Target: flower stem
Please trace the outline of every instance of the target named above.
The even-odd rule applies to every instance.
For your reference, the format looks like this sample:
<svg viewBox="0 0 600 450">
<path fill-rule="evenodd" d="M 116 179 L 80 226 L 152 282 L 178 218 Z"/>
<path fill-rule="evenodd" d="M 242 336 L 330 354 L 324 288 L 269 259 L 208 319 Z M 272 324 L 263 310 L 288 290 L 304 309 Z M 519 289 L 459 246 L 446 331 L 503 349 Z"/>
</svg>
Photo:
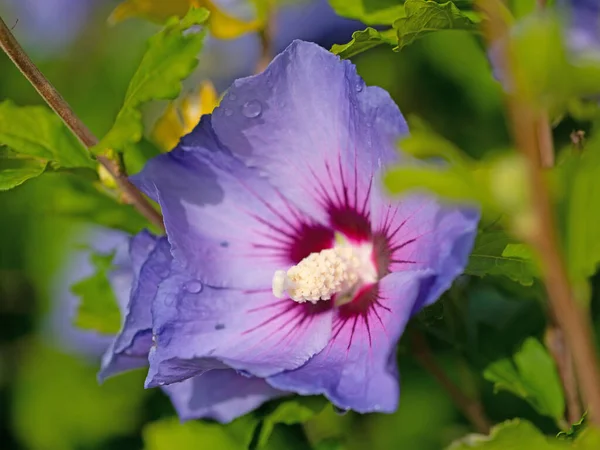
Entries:
<svg viewBox="0 0 600 450">
<path fill-rule="evenodd" d="M 35 65 L 20 45 L 0 16 L 0 47 L 8 56 L 46 102 L 62 120 L 65 124 L 84 146 L 89 149 L 98 144 L 98 140 L 86 126 L 75 114 L 66 101 Z M 142 215 L 148 219 L 151 223 L 164 230 L 162 217 L 142 194 L 129 180 L 125 172 L 116 162 L 105 156 L 101 155 L 96 157 L 100 164 L 105 167 L 110 174 L 115 180 L 119 188 L 131 204 L 135 206 Z"/>
<path fill-rule="evenodd" d="M 539 116 L 539 112 L 517 95 L 506 94 L 506 100 L 508 116 L 517 147 L 527 159 L 528 180 L 532 199 L 532 214 L 535 228 L 528 236 L 529 242 L 539 255 L 542 263 L 542 275 L 548 292 L 549 304 L 560 328 L 564 334 L 566 343 L 572 356 L 578 378 L 584 397 L 588 403 L 591 422 L 600 427 L 600 372 L 592 337 L 591 325 L 583 310 L 575 300 L 559 247 L 555 221 L 550 195 L 542 169 L 536 122 Z M 487 18 L 484 33 L 489 45 L 507 38 L 508 34 L 508 26 L 502 19 L 498 0 L 478 0 L 477 5 Z M 509 46 L 505 44 L 499 62 L 505 70 L 506 82 L 509 86 L 516 86 L 512 77 L 512 61 Z"/>
<path fill-rule="evenodd" d="M 490 423 L 484 411 L 481 402 L 466 395 L 455 382 L 450 379 L 436 361 L 424 335 L 420 331 L 413 330 L 410 337 L 413 355 L 423 368 L 433 376 L 448 394 L 457 407 L 471 423 L 479 433 L 488 434 L 491 427 Z"/>
</svg>

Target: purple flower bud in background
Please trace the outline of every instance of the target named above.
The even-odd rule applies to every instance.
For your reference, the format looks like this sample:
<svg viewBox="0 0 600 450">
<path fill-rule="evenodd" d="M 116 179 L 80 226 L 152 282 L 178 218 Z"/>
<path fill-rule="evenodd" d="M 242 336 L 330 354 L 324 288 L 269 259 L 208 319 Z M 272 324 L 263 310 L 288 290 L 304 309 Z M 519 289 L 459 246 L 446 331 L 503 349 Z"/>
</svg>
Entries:
<svg viewBox="0 0 600 450">
<path fill-rule="evenodd" d="M 94 4 L 98 4 L 100 0 L 3 0 L 0 11 L 9 27 L 15 26 L 13 32 L 23 44 L 46 56 L 63 51 L 66 46 L 84 29 L 85 23 L 93 9 Z M 8 23 L 13 19 L 14 23 Z"/>
<path fill-rule="evenodd" d="M 42 332 L 45 340 L 66 351 L 87 358 L 98 359 L 113 339 L 111 336 L 102 335 L 77 328 L 73 324 L 80 298 L 71 291 L 72 285 L 85 278 L 93 275 L 95 269 L 90 261 L 90 252 L 107 253 L 116 251 L 115 258 L 117 262 L 127 261 L 128 235 L 122 232 L 94 227 L 76 236 L 73 241 L 65 244 L 75 249 L 68 254 L 65 264 L 57 274 L 50 288 L 50 294 L 53 306 L 48 316 L 44 321 Z M 126 304 L 129 298 L 127 278 L 116 275 L 111 281 L 119 302 Z"/>
<path fill-rule="evenodd" d="M 573 52 L 585 54 L 589 52 L 598 55 L 600 54 L 600 2 L 596 0 L 561 0 L 560 4 L 566 11 L 565 15 L 569 17 L 568 21 L 567 36 L 568 47 Z"/>
</svg>

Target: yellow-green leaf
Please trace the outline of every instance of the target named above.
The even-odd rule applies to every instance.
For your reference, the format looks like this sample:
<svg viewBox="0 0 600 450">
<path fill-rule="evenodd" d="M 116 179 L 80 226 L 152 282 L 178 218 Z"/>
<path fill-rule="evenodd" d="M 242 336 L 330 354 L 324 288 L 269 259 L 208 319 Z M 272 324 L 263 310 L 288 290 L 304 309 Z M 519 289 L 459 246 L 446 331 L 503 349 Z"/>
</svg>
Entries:
<svg viewBox="0 0 600 450">
<path fill-rule="evenodd" d="M 123 152 L 127 145 L 136 143 L 142 138 L 143 132 L 142 117 L 139 107 L 150 100 L 176 98 L 181 90 L 181 81 L 190 75 L 197 64 L 197 56 L 202 47 L 205 35 L 204 29 L 199 31 L 194 28 L 206 23 L 209 13 L 204 9 L 193 9 L 182 19 L 173 18 L 169 20 L 164 29 L 150 39 L 148 48 L 129 85 L 122 108 L 118 114 L 115 122 L 111 129 L 94 150 L 96 152 L 105 152 L 108 148 Z"/>
<path fill-rule="evenodd" d="M 331 49 L 331 52 L 338 55 L 342 58 L 346 59 L 378 46 L 385 43 L 393 46 L 397 45 L 397 39 L 395 30 L 391 29 L 382 31 L 375 30 L 374 28 L 369 27 L 364 30 L 354 32 L 352 35 L 352 40 L 344 45 L 334 44 Z"/>
<path fill-rule="evenodd" d="M 45 106 L 31 106 L 21 107 L 8 100 L 0 103 L 0 146 L 7 146 L 16 153 L 51 162 L 57 167 L 72 168 L 85 167 L 94 168 L 95 164 L 84 147 L 76 139 L 57 115 Z"/>
</svg>

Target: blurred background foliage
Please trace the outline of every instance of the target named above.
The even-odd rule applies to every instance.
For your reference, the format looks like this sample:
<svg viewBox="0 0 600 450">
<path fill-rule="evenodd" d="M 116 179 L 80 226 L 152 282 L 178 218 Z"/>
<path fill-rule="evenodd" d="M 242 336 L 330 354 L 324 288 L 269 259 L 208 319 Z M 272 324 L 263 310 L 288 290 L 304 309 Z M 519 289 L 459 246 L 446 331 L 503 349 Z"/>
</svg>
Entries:
<svg viewBox="0 0 600 450">
<path fill-rule="evenodd" d="M 89 226 L 88 221 L 114 225 L 134 233 L 146 223 L 126 208 L 104 206 L 109 199 L 81 180 L 81 174 L 48 172 L 0 196 L 0 444 L 4 450 L 197 449 L 242 449 L 257 436 L 247 434 L 254 415 L 224 426 L 196 421 L 181 427 L 162 392 L 142 389 L 143 372 L 136 372 L 112 379 L 101 386 L 95 381 L 99 358 L 110 338 L 74 329 L 70 323 L 78 302 L 69 287 L 94 272 L 89 258 L 90 248 L 105 252 L 118 242 L 122 232 Z M 102 136 L 110 129 L 150 37 L 160 29 L 158 24 L 134 18 L 115 23 L 132 13 L 114 0 L 0 0 L 0 14 L 37 64 L 96 135 Z M 367 83 L 387 89 L 408 119 L 418 119 L 477 161 L 510 146 L 503 108 L 501 86 L 494 77 L 480 37 L 465 31 L 429 34 L 397 53 L 381 45 L 352 58 Z M 413 327 L 427 329 L 440 362 L 466 391 L 483 394 L 483 401 L 492 420 L 499 421 L 518 416 L 527 418 L 545 432 L 557 433 L 557 424 L 534 402 L 528 402 L 506 391 L 494 394 L 494 375 L 480 375 L 491 362 L 512 356 L 527 336 L 543 339 L 545 316 L 541 288 L 530 274 L 515 280 L 492 274 L 483 279 L 463 277 L 440 302 L 413 321 Z M 305 405 L 296 406 L 303 425 L 273 419 L 273 430 L 263 447 L 272 449 L 305 448 L 306 441 L 319 449 L 383 449 L 439 450 L 471 429 L 433 378 L 422 370 L 406 346 L 400 346 L 402 396 L 399 411 L 391 415 L 373 414 L 366 416 L 336 411 L 330 405 L 307 412 Z M 252 14 L 253 5 L 217 0 L 199 4 L 221 14 L 205 45 L 198 67 L 185 82 L 179 105 L 156 102 L 143 106 L 146 131 L 156 123 L 186 131 L 184 99 L 202 95 L 201 105 L 212 104 L 234 78 L 251 74 L 261 58 L 261 37 L 252 27 L 267 18 Z M 278 13 L 269 18 L 275 26 L 273 45 L 278 52 L 294 38 L 313 40 L 327 48 L 350 41 L 352 32 L 366 28 L 364 24 L 336 17 L 325 0 L 289 0 L 278 6 Z M 5 56 L 0 54 L 0 100 L 10 99 L 20 106 L 43 104 L 39 96 Z M 568 144 L 570 131 L 588 129 L 590 125 L 567 116 L 554 131 L 558 143 Z M 159 128 L 142 138 L 146 146 L 169 147 Z M 599 281 L 592 282 L 593 313 L 598 316 Z M 208 80 L 214 84 L 217 93 L 199 87 Z M 266 405 L 257 414 L 266 414 L 277 405 Z M 241 30 L 245 33 L 236 39 L 220 40 L 215 37 L 233 37 Z M 495 244 L 489 240 L 479 248 Z"/>
</svg>

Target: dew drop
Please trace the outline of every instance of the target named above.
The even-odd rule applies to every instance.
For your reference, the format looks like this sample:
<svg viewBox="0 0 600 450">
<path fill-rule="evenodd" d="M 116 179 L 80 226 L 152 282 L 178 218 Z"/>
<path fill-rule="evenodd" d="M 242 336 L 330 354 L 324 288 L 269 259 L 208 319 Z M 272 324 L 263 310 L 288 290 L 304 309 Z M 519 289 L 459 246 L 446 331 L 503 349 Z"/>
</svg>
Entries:
<svg viewBox="0 0 600 450">
<path fill-rule="evenodd" d="M 362 83 L 358 83 L 355 87 L 355 88 L 357 92 L 361 92 L 363 90 L 363 86 Z"/>
<path fill-rule="evenodd" d="M 257 100 L 252 100 L 245 103 L 242 107 L 242 113 L 245 117 L 250 118 L 255 118 L 260 116 L 262 112 L 262 104 Z"/>
<path fill-rule="evenodd" d="M 164 381 L 160 381 L 159 383 L 158 381 L 159 386 L 164 386 L 165 384 L 165 382 Z"/>
<path fill-rule="evenodd" d="M 202 288 L 203 288 L 202 283 L 196 280 L 192 280 L 185 283 L 184 287 L 187 292 L 194 294 L 201 292 Z"/>
<path fill-rule="evenodd" d="M 214 328 L 216 329 L 214 330 L 221 330 L 225 328 L 225 325 L 221 323 L 217 323 Z"/>
<path fill-rule="evenodd" d="M 224 111 L 224 115 L 228 117 L 232 116 L 233 115 L 233 111 L 230 109 L 226 108 Z"/>
<path fill-rule="evenodd" d="M 221 247 L 225 248 L 229 247 L 229 243 L 226 241 L 222 241 L 220 244 Z"/>
</svg>

